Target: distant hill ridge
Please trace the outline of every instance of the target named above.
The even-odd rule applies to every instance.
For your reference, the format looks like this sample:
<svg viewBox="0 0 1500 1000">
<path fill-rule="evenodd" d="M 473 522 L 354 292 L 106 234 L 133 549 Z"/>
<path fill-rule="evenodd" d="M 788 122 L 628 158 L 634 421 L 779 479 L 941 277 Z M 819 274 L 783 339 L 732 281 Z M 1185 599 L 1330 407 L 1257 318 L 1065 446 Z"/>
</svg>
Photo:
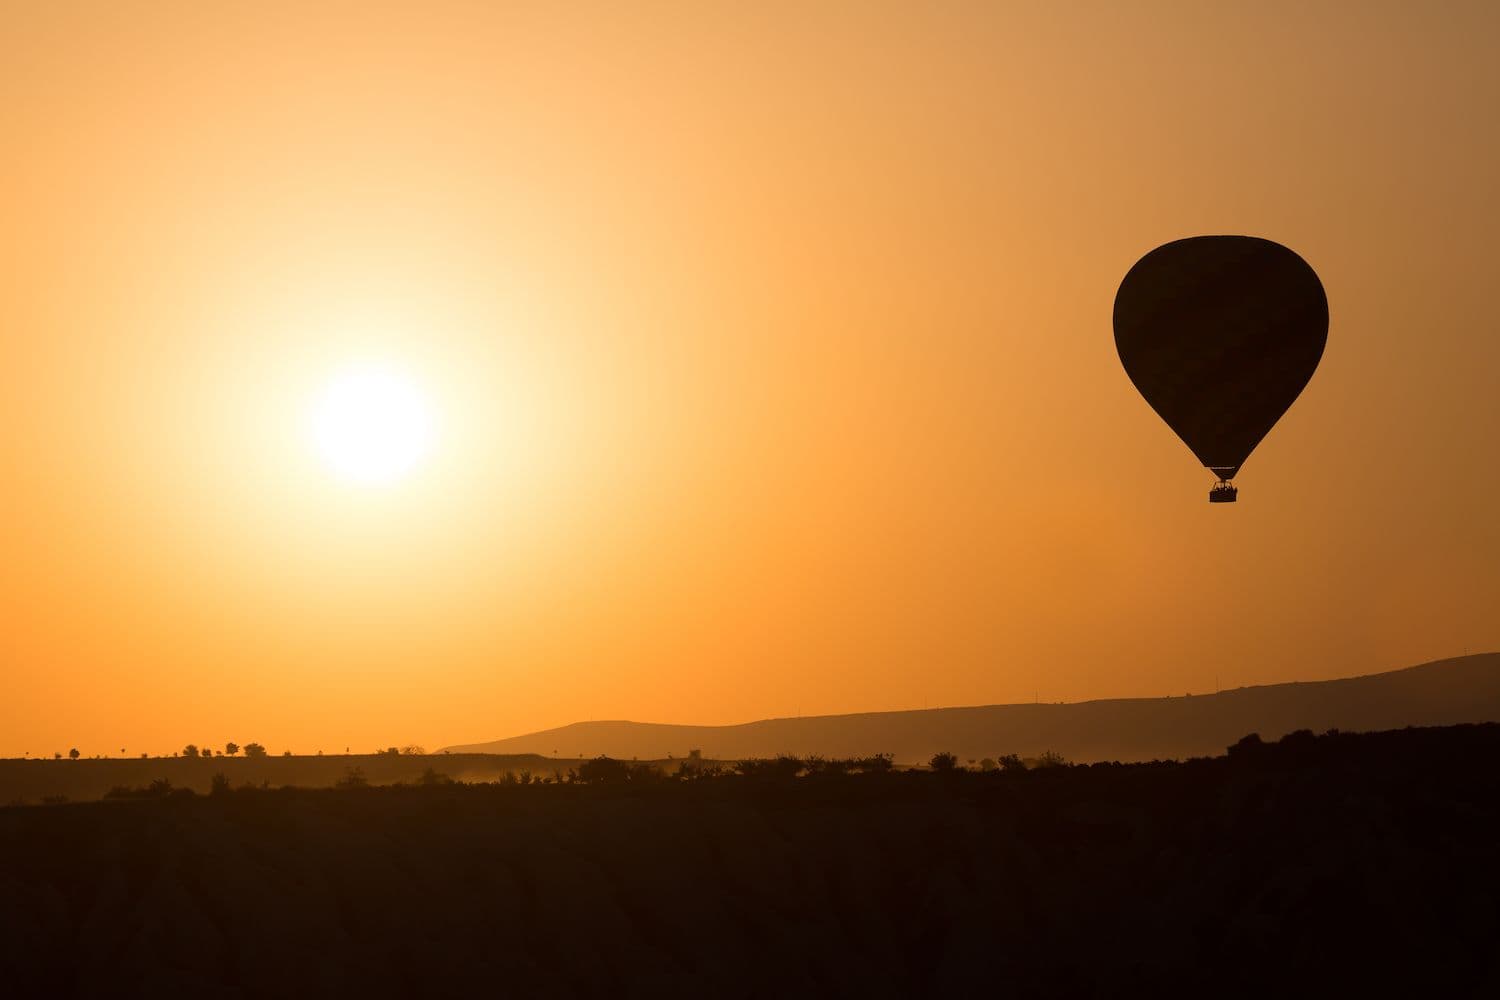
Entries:
<svg viewBox="0 0 1500 1000">
<path fill-rule="evenodd" d="M 1362 731 L 1500 720 L 1500 653 L 1487 653 L 1440 660 L 1395 671 L 1342 679 L 1257 686 L 1184 697 L 1103 700 L 1063 704 L 1017 704 L 771 719 L 729 726 L 699 726 L 610 721 L 583 722 L 486 743 L 451 746 L 440 752 L 550 755 L 655 759 L 699 749 L 710 758 L 729 759 L 815 753 L 835 758 L 892 752 L 898 763 L 924 761 L 939 750 L 953 752 L 962 760 L 1016 753 L 1029 757 L 1050 749 L 1076 761 L 1110 760 L 1131 761 L 1213 755 L 1251 731 L 1271 740 L 1296 729 Z"/>
</svg>

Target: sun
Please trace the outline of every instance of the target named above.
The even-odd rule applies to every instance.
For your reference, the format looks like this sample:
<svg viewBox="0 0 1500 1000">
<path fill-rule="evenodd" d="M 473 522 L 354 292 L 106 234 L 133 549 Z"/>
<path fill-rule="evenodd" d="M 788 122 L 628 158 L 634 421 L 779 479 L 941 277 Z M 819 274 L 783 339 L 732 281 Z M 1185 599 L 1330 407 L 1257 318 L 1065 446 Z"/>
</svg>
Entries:
<svg viewBox="0 0 1500 1000">
<path fill-rule="evenodd" d="M 327 383 L 312 410 L 311 429 L 315 446 L 332 473 L 347 482 L 365 486 L 386 486 L 406 478 L 421 464 L 433 446 L 434 422 L 428 401 L 417 382 L 395 367 L 367 365 L 342 370 Z"/>
</svg>

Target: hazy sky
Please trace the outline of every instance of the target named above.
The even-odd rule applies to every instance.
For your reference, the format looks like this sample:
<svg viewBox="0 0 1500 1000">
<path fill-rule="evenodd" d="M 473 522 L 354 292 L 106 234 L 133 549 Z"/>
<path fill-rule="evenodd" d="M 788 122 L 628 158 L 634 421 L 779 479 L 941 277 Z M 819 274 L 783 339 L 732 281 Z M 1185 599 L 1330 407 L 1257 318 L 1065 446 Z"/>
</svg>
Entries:
<svg viewBox="0 0 1500 1000">
<path fill-rule="evenodd" d="M 262 741 L 274 752 L 477 741 L 592 717 L 723 724 L 772 715 L 1163 694 L 1370 672 L 1500 645 L 1496 271 L 1500 208 L 1500 8 L 1491 3 L 459 3 L 74 3 L 6 2 L 0 32 L 0 470 L 0 754 L 167 752 L 187 742 Z M 1112 296 L 1129 265 L 1162 241 L 1205 233 L 1259 234 L 1293 247 L 1321 274 L 1331 306 L 1328 348 L 1310 387 L 1244 467 L 1237 506 L 1208 506 L 1210 476 L 1137 395 L 1113 352 Z M 409 478 L 379 489 L 339 481 L 313 449 L 308 413 L 330 377 L 363 361 L 391 367 L 422 388 L 435 415 L 434 450 Z"/>
</svg>

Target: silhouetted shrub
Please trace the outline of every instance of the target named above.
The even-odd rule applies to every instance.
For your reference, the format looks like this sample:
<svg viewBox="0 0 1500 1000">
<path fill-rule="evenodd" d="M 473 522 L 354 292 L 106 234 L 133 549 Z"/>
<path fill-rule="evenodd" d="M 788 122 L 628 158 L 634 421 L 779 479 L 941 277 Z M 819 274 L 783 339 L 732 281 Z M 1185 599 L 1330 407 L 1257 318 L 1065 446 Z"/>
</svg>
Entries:
<svg viewBox="0 0 1500 1000">
<path fill-rule="evenodd" d="M 148 799 L 163 798 L 173 793 L 174 789 L 169 779 L 163 778 L 154 779 L 148 786 L 134 788 L 123 786 L 115 786 L 105 793 L 103 799 Z"/>
<path fill-rule="evenodd" d="M 893 754 L 879 754 L 857 759 L 856 764 L 858 771 L 865 773 L 888 773 L 894 769 Z"/>
<path fill-rule="evenodd" d="M 575 773 L 577 782 L 588 784 L 621 784 L 630 780 L 631 766 L 626 762 L 605 756 L 601 756 L 580 764 Z M 529 776 L 529 771 L 522 774 Z"/>
<path fill-rule="evenodd" d="M 980 760 L 979 767 L 982 772 L 991 772 L 997 769 L 997 762 L 992 758 L 987 757 Z"/>
<path fill-rule="evenodd" d="M 347 767 L 344 776 L 335 783 L 335 788 L 344 789 L 354 789 L 368 787 L 368 781 L 360 767 Z"/>
<path fill-rule="evenodd" d="M 211 786 L 210 791 L 211 795 L 218 796 L 224 795 L 231 792 L 231 783 L 229 778 L 221 772 L 214 774 L 211 779 Z"/>
<path fill-rule="evenodd" d="M 736 762 L 735 769 L 738 774 L 745 777 L 776 780 L 794 778 L 804 770 L 804 763 L 800 758 L 789 755 L 780 755 L 775 758 L 765 759 L 749 759 Z"/>
<path fill-rule="evenodd" d="M 929 763 L 930 768 L 936 772 L 952 772 L 958 769 L 958 758 L 954 754 L 946 752 L 939 752 L 931 757 Z"/>
<path fill-rule="evenodd" d="M 856 759 L 824 758 L 819 755 L 812 755 L 804 759 L 804 766 L 808 775 L 844 776 L 857 769 L 858 763 Z"/>
<path fill-rule="evenodd" d="M 1278 740 L 1276 746 L 1277 755 L 1282 761 L 1298 766 L 1304 766 L 1317 757 L 1321 749 L 1318 738 L 1311 730 L 1301 729 L 1287 733 Z"/>
<path fill-rule="evenodd" d="M 267 756 L 267 752 L 263 745 L 255 742 L 252 742 L 245 745 L 244 750 L 246 756 L 250 758 L 259 758 Z"/>
<path fill-rule="evenodd" d="M 1043 753 L 1037 760 L 1036 767 L 1041 768 L 1047 768 L 1068 766 L 1070 762 L 1062 754 L 1049 750 Z"/>
<path fill-rule="evenodd" d="M 76 748 L 71 748 L 68 754 L 69 758 L 73 760 L 77 760 L 80 756 L 80 751 Z"/>
<path fill-rule="evenodd" d="M 1023 772 L 1027 770 L 1026 764 L 1018 754 L 1011 753 L 1001 755 L 998 759 L 998 763 L 1002 771 L 1009 772 Z"/>
<path fill-rule="evenodd" d="M 450 785 L 454 783 L 453 779 L 447 775 L 436 772 L 434 769 L 429 767 L 422 774 L 417 782 L 422 786 L 431 787 L 446 785 Z"/>
<path fill-rule="evenodd" d="M 1259 734 L 1252 732 L 1239 740 L 1234 744 L 1227 748 L 1227 755 L 1232 758 L 1245 756 L 1262 750 L 1265 746 Z"/>
</svg>

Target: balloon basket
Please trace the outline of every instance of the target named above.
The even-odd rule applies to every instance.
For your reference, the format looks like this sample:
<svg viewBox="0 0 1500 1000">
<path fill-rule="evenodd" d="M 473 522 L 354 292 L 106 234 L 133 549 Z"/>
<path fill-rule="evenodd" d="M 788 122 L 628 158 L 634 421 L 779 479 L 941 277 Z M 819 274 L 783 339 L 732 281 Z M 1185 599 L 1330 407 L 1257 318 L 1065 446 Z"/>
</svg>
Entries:
<svg viewBox="0 0 1500 1000">
<path fill-rule="evenodd" d="M 1221 479 L 1210 491 L 1208 498 L 1210 503 L 1233 503 L 1237 501 L 1238 489 L 1230 483 Z"/>
</svg>

